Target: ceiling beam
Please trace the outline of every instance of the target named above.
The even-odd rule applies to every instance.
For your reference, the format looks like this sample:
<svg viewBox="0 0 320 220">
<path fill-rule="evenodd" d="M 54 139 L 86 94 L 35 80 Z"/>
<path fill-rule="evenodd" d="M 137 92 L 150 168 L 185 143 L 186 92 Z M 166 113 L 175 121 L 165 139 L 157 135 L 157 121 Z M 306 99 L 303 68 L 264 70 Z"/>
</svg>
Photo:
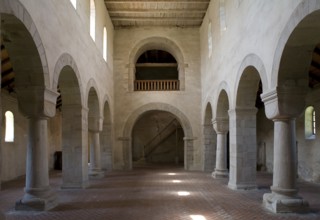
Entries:
<svg viewBox="0 0 320 220">
<path fill-rule="evenodd" d="M 163 22 L 172 21 L 187 21 L 202 22 L 202 19 L 200 18 L 182 17 L 133 17 L 123 17 L 115 18 L 115 17 L 111 19 L 114 21 L 133 21 L 137 22 L 142 21 L 165 21 Z"/>
<path fill-rule="evenodd" d="M 205 14 L 206 12 L 206 10 L 196 9 L 132 9 L 128 8 L 126 9 L 114 9 L 108 10 L 109 14 L 113 14 L 115 13 L 122 14 L 126 14 L 151 13 L 200 13 Z"/>
<path fill-rule="evenodd" d="M 105 0 L 104 2 L 107 4 L 115 4 L 132 3 L 132 4 L 139 3 L 177 3 L 192 4 L 202 4 L 206 3 L 207 4 L 211 1 L 209 0 Z"/>
</svg>

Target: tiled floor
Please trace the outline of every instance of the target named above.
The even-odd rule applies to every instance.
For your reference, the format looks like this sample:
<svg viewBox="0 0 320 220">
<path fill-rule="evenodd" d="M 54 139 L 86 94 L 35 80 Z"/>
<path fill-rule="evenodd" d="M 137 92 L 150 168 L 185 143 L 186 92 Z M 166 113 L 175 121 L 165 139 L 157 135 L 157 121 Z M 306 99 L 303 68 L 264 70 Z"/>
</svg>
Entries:
<svg viewBox="0 0 320 220">
<path fill-rule="evenodd" d="M 116 171 L 107 173 L 104 179 L 91 181 L 91 186 L 84 190 L 63 190 L 59 189 L 61 182 L 61 172 L 52 173 L 50 181 L 53 187 L 57 192 L 59 199 L 59 206 L 49 212 L 30 213 L 13 211 L 14 204 L 23 194 L 24 179 L 20 179 L 3 184 L 0 193 L 0 209 L 5 215 L 7 220 L 20 219 L 41 220 L 39 219 L 54 220 L 74 219 L 79 220 L 146 220 L 171 220 L 175 219 L 192 220 L 227 219 L 299 219 L 320 219 L 320 185 L 302 182 L 299 181 L 300 195 L 309 201 L 312 211 L 308 214 L 288 214 L 276 215 L 269 212 L 262 207 L 262 195 L 269 190 L 273 177 L 269 174 L 258 174 L 258 190 L 244 191 L 233 191 L 226 186 L 227 180 L 214 180 L 209 173 L 184 171 L 182 168 L 145 166 L 124 172 Z"/>
</svg>

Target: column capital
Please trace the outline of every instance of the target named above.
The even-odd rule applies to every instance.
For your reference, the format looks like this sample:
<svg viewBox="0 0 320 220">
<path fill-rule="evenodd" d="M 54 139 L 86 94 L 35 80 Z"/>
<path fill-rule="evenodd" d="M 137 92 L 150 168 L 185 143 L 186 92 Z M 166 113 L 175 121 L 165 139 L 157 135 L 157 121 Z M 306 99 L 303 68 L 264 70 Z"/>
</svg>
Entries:
<svg viewBox="0 0 320 220">
<path fill-rule="evenodd" d="M 88 127 L 89 131 L 94 132 L 101 132 L 103 129 L 103 117 L 97 116 L 89 116 L 88 119 Z"/>
<path fill-rule="evenodd" d="M 229 121 L 228 117 L 217 117 L 213 119 L 212 118 L 212 123 L 214 130 L 218 133 L 227 133 L 229 130 Z"/>
<path fill-rule="evenodd" d="M 25 116 L 30 118 L 33 117 L 41 117 L 43 118 L 54 117 L 54 116 L 56 112 L 56 101 L 58 97 L 60 94 L 50 89 L 46 88 L 42 86 L 27 86 L 25 87 L 19 87 L 17 88 L 18 98 L 19 109 Z"/>
<path fill-rule="evenodd" d="M 274 119 L 293 118 L 297 117 L 305 108 L 305 99 L 307 91 L 307 87 L 295 86 L 285 86 L 281 87 L 277 87 L 261 94 L 261 98 L 265 105 L 265 110 L 266 116 L 270 119 Z"/>
</svg>

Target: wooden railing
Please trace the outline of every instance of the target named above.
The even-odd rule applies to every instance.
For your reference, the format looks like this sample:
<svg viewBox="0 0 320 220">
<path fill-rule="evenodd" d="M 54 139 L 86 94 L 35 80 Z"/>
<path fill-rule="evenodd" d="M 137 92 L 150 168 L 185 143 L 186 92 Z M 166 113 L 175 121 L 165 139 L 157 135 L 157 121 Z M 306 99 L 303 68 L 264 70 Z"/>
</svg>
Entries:
<svg viewBox="0 0 320 220">
<path fill-rule="evenodd" d="M 175 91 L 179 90 L 180 85 L 179 84 L 179 80 L 135 80 L 134 85 L 134 90 L 137 91 Z"/>
</svg>

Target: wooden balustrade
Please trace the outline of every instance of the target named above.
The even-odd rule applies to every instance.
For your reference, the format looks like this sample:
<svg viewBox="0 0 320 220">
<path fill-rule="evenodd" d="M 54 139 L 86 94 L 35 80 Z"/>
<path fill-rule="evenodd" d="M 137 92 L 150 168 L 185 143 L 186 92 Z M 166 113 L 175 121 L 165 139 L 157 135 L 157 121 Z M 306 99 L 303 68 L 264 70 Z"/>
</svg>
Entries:
<svg viewBox="0 0 320 220">
<path fill-rule="evenodd" d="M 175 91 L 179 90 L 179 80 L 135 80 L 134 85 L 134 90 L 137 91 Z"/>
</svg>

